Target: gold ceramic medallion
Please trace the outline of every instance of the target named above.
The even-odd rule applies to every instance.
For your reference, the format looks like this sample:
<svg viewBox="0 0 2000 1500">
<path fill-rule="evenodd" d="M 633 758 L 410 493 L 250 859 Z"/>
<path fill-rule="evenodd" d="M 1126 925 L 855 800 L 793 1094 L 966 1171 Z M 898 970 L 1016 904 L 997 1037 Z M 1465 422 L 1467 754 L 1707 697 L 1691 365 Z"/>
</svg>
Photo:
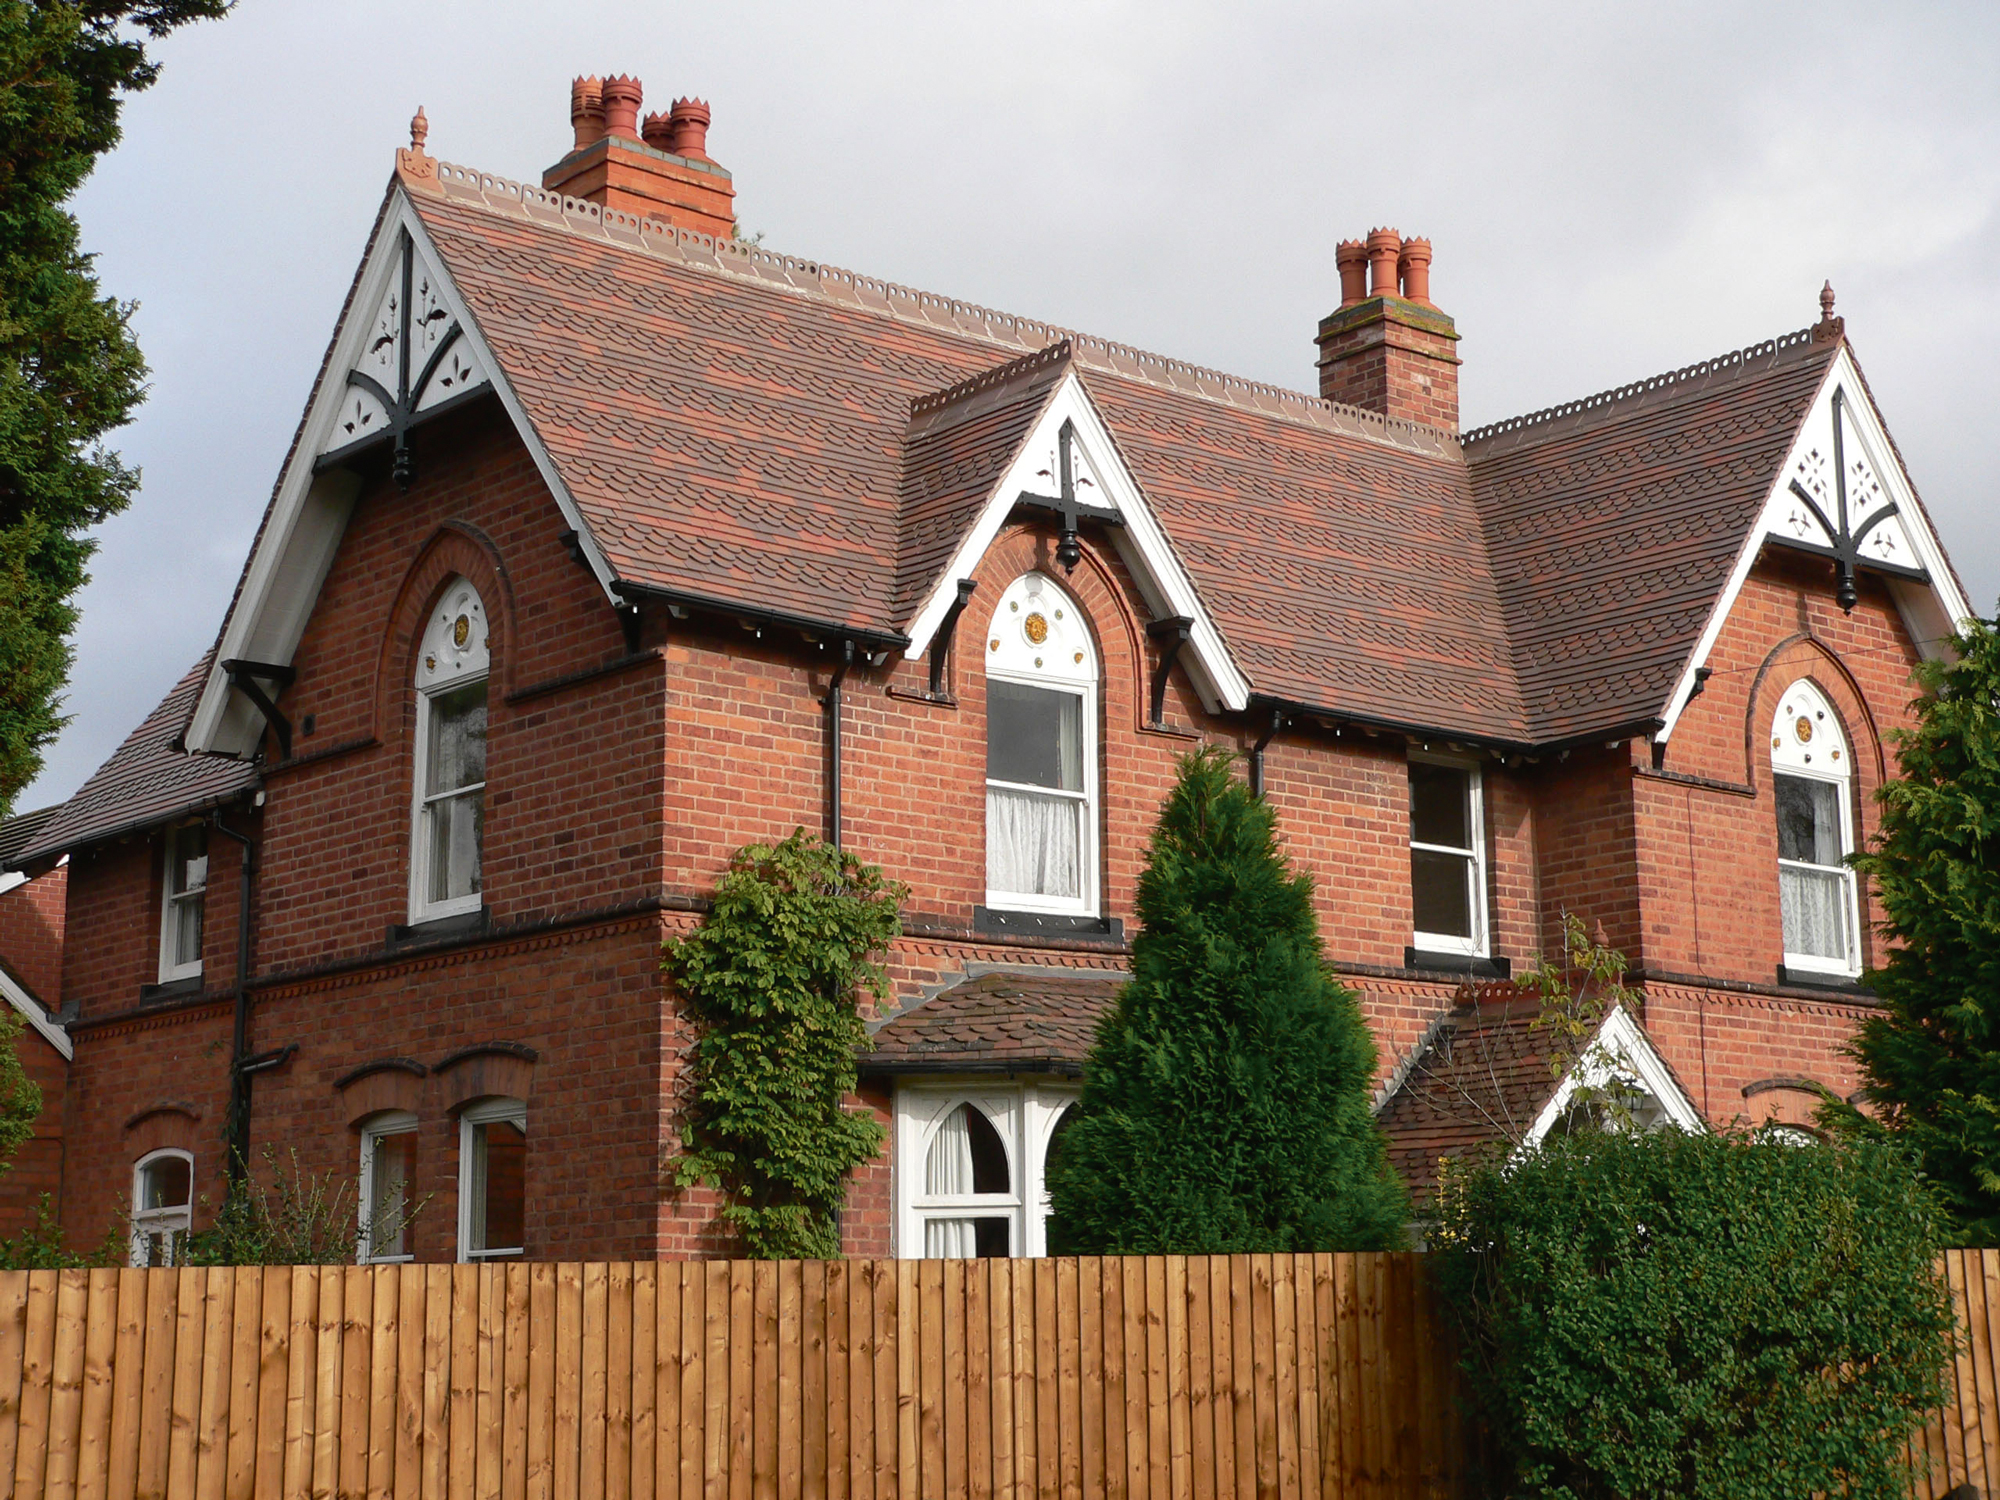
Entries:
<svg viewBox="0 0 2000 1500">
<path fill-rule="evenodd" d="M 1795 735 L 1801 744 L 1810 743 L 1813 737 L 1814 729 L 1811 720 L 1806 716 L 1800 715 L 1795 722 Z"/>
<path fill-rule="evenodd" d="M 471 625 L 468 614 L 460 613 L 455 620 L 452 629 L 452 637 L 455 648 L 462 650 L 466 648 L 469 641 Z"/>
<path fill-rule="evenodd" d="M 1041 645 L 1048 639 L 1049 625 L 1047 620 L 1039 611 L 1030 614 L 1024 622 L 1024 633 L 1032 644 Z"/>
</svg>

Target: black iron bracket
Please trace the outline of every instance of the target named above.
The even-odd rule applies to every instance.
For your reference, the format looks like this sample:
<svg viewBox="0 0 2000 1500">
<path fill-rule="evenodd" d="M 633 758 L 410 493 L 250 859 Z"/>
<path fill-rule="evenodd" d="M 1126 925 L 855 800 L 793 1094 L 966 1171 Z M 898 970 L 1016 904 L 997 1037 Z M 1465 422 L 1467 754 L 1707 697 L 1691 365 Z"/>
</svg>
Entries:
<svg viewBox="0 0 2000 1500">
<path fill-rule="evenodd" d="M 1163 722 L 1165 692 L 1170 675 L 1180 652 L 1191 637 L 1195 622 L 1192 617 L 1174 616 L 1151 622 L 1146 626 L 1148 635 L 1157 645 L 1161 655 L 1150 682 L 1150 707 L 1148 725 L 1159 728 Z"/>
<path fill-rule="evenodd" d="M 929 693 L 933 698 L 944 697 L 946 672 L 958 622 L 977 587 L 976 580 L 964 578 L 957 580 L 955 600 L 948 608 L 932 640 L 929 655 Z"/>
<path fill-rule="evenodd" d="M 260 711 L 269 727 L 278 736 L 281 759 L 290 760 L 292 752 L 292 726 L 289 720 L 276 706 L 275 697 L 291 685 L 296 677 L 295 669 L 289 666 L 238 659 L 226 659 L 220 663 L 233 687 L 251 701 Z M 275 684 L 276 693 L 266 693 L 263 683 Z"/>
<path fill-rule="evenodd" d="M 1058 494 L 1052 497 L 1024 491 L 1017 498 L 1017 504 L 1054 511 L 1059 520 L 1060 532 L 1055 560 L 1069 574 L 1081 559 L 1078 525 L 1081 519 L 1092 519 L 1108 525 L 1124 525 L 1123 518 L 1116 508 L 1087 505 L 1078 499 L 1073 453 L 1075 433 L 1073 420 L 1065 419 L 1058 436 Z"/>
</svg>

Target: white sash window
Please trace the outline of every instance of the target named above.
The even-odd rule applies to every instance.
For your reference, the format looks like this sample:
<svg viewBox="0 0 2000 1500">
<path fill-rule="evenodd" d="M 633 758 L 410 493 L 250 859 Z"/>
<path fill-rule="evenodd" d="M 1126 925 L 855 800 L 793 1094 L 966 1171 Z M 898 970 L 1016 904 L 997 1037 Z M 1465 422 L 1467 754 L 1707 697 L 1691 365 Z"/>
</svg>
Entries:
<svg viewBox="0 0 2000 1500">
<path fill-rule="evenodd" d="M 459 1194 L 460 1261 L 480 1261 L 524 1255 L 526 1170 L 527 1108 L 524 1100 L 496 1096 L 470 1105 L 461 1112 Z"/>
<path fill-rule="evenodd" d="M 166 836 L 159 974 L 161 984 L 201 975 L 208 860 L 205 825 L 195 824 L 169 830 Z"/>
<path fill-rule="evenodd" d="M 1420 952 L 1488 957 L 1482 776 L 1477 764 L 1413 757 L 1409 764 L 1410 833 L 1413 947 Z"/>
<path fill-rule="evenodd" d="M 465 579 L 453 580 L 429 618 L 418 660 L 410 919 L 413 923 L 477 911 L 482 903 L 483 810 L 487 752 L 487 622 L 479 595 Z"/>
<path fill-rule="evenodd" d="M 1043 574 L 1029 573 L 1008 586 L 991 618 L 986 635 L 987 793 L 987 905 L 999 909 L 1095 916 L 1097 911 L 1096 722 L 1097 667 L 1091 636 L 1073 600 Z"/>
<path fill-rule="evenodd" d="M 1778 875 L 1785 968 L 1851 978 L 1860 972 L 1858 889 L 1854 873 L 1844 862 L 1852 852 L 1852 757 L 1838 721 L 1826 699 L 1810 682 L 1801 680 L 1784 693 L 1771 729 L 1773 794 L 1778 828 Z"/>
<path fill-rule="evenodd" d="M 416 1170 L 417 1117 L 408 1111 L 386 1111 L 370 1118 L 363 1127 L 361 1156 L 359 1261 L 364 1264 L 411 1261 L 409 1222 L 413 1208 Z"/>
</svg>

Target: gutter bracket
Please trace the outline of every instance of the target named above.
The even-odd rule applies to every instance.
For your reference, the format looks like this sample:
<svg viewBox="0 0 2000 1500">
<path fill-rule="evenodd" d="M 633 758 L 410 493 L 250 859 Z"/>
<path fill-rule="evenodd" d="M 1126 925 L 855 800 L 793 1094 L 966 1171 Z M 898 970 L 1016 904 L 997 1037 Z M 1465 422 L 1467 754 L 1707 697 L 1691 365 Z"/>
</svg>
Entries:
<svg viewBox="0 0 2000 1500">
<path fill-rule="evenodd" d="M 1191 616 L 1173 616 L 1151 622 L 1146 626 L 1147 634 L 1159 646 L 1160 658 L 1152 676 L 1150 686 L 1148 727 L 1163 728 L 1164 697 L 1168 681 L 1180 651 L 1190 641 L 1195 622 Z"/>
</svg>

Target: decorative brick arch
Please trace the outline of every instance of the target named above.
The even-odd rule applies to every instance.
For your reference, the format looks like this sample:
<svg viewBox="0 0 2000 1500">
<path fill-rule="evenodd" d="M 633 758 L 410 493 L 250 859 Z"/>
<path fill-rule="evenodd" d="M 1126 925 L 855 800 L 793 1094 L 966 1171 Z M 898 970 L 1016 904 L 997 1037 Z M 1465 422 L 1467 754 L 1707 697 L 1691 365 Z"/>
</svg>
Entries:
<svg viewBox="0 0 2000 1500">
<path fill-rule="evenodd" d="M 1873 795 L 1887 777 L 1886 747 L 1874 713 L 1850 670 L 1821 640 L 1802 632 L 1778 643 L 1760 664 L 1750 690 L 1745 725 L 1745 783 L 1754 788 L 1765 786 L 1770 773 L 1769 729 L 1780 698 L 1795 683 L 1804 678 L 1817 687 L 1833 709 L 1855 760 L 1855 810 L 1873 805 Z"/>
<path fill-rule="evenodd" d="M 396 1057 L 376 1060 L 353 1070 L 335 1083 L 350 1129 L 358 1130 L 368 1118 L 386 1111 L 401 1111 L 413 1114 L 421 1113 L 423 1081 L 428 1072 L 424 1065 L 412 1059 Z"/>
<path fill-rule="evenodd" d="M 176 1149 L 188 1152 L 199 1162 L 201 1141 L 197 1132 L 202 1114 L 193 1105 L 179 1101 L 160 1101 L 140 1111 L 127 1120 L 124 1127 L 124 1148 L 128 1162 L 135 1162 L 153 1152 L 164 1149 Z"/>
<path fill-rule="evenodd" d="M 446 1109 L 454 1114 L 465 1106 L 485 1097 L 511 1097 L 531 1103 L 537 1051 L 520 1043 L 492 1042 L 461 1048 L 438 1063 L 434 1070 L 443 1085 Z"/>
<path fill-rule="evenodd" d="M 429 612 L 454 577 L 465 577 L 478 590 L 487 616 L 490 663 L 489 674 L 497 698 L 510 688 L 515 612 L 512 585 L 497 545 L 479 528 L 455 519 L 442 525 L 419 551 L 399 586 L 383 634 L 373 696 L 376 738 L 408 740 L 413 724 L 416 662 Z"/>
<path fill-rule="evenodd" d="M 1822 1102 L 1835 1097 L 1831 1089 L 1814 1079 L 1801 1076 L 1786 1076 L 1762 1079 L 1744 1086 L 1741 1091 L 1749 1117 L 1754 1125 L 1777 1124 L 1817 1132 L 1813 1115 Z"/>
</svg>

